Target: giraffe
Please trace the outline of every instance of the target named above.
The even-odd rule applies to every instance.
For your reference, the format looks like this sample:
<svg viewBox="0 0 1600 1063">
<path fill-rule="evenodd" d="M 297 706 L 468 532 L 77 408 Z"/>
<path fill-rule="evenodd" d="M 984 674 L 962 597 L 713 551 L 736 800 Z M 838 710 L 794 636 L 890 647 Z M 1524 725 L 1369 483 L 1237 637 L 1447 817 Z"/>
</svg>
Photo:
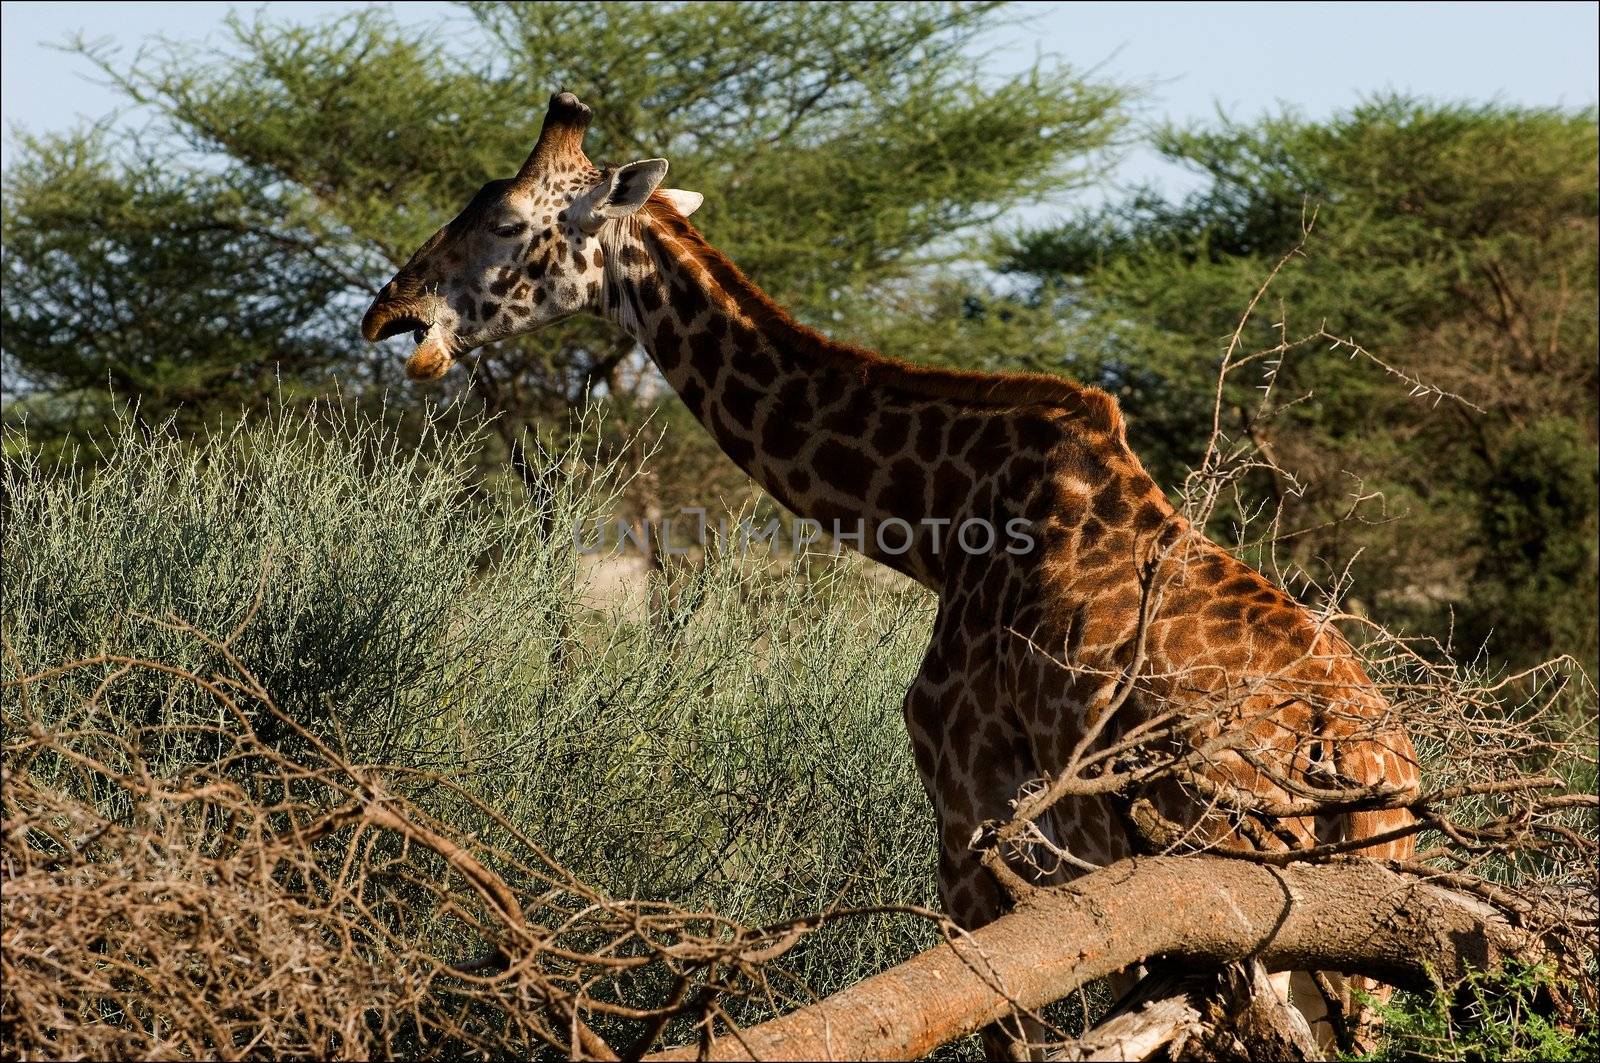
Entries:
<svg viewBox="0 0 1600 1063">
<path fill-rule="evenodd" d="M 369 342 L 413 332 L 408 375 L 435 380 L 468 350 L 584 312 L 602 315 L 635 339 L 725 454 L 783 505 L 938 595 L 931 642 L 902 707 L 918 771 L 938 820 L 940 898 L 952 920 L 969 929 L 998 918 L 1011 902 L 1004 883 L 984 861 L 984 838 L 1009 817 L 1020 794 L 1062 771 L 1088 745 L 1106 749 L 1142 728 L 1193 748 L 1222 743 L 1183 786 L 1166 776 L 1142 796 L 1188 848 L 1263 845 L 1245 815 L 1214 800 L 1219 786 L 1283 803 L 1338 785 L 1416 791 L 1419 773 L 1411 744 L 1341 634 L 1183 519 L 1131 451 L 1117 403 L 1102 391 L 1048 375 L 967 372 L 918 366 L 824 337 L 789 317 L 688 222 L 703 197 L 661 185 L 669 164 L 660 158 L 597 168 L 582 152 L 591 109 L 565 91 L 552 97 L 537 144 L 514 178 L 490 181 L 384 285 L 361 323 Z M 1027 882 L 1055 882 L 1151 848 L 1121 796 L 1089 793 L 1060 800 L 1038 819 L 1049 860 L 1034 845 L 1007 848 L 1003 864 Z M 1409 821 L 1393 809 L 1274 820 L 1266 845 L 1373 839 Z M 1363 854 L 1401 859 L 1412 841 L 1383 838 Z"/>
</svg>

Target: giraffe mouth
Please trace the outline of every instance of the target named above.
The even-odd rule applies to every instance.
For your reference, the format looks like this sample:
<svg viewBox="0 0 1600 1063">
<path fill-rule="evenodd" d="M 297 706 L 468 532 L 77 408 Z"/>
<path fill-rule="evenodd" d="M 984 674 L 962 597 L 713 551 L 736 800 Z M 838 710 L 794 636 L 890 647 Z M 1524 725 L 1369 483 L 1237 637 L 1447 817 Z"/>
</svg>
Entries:
<svg viewBox="0 0 1600 1063">
<path fill-rule="evenodd" d="M 406 363 L 406 374 L 412 379 L 422 381 L 436 380 L 443 376 L 455 362 L 456 344 L 449 331 L 436 320 L 436 306 L 407 299 L 379 299 L 364 316 L 361 327 L 363 336 L 374 343 L 410 332 L 415 346 Z"/>
<path fill-rule="evenodd" d="M 405 372 L 410 379 L 421 381 L 439 380 L 450 369 L 455 359 L 450 343 L 439 326 L 435 324 L 416 328 L 412 333 L 416 346 L 406 363 Z"/>
</svg>

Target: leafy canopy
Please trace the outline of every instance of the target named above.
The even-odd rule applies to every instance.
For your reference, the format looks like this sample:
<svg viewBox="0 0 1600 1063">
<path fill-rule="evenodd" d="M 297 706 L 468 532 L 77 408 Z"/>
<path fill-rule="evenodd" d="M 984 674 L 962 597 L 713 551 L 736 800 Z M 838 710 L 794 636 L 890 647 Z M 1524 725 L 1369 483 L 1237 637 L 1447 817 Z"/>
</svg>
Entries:
<svg viewBox="0 0 1600 1063">
<path fill-rule="evenodd" d="M 29 143 L 6 185 L 6 287 L 48 299 L 7 299 L 6 350 L 20 383 L 36 392 L 35 423 L 70 395 L 116 386 L 141 395 L 149 413 L 246 401 L 269 366 L 306 381 L 334 368 L 358 392 L 402 388 L 395 352 L 364 349 L 354 331 L 360 306 L 394 268 L 488 178 L 513 173 L 533 142 L 551 91 L 573 89 L 597 112 L 587 149 L 596 160 L 668 156 L 674 183 L 707 194 L 698 223 L 774 296 L 839 332 L 884 312 L 875 288 L 938 266 L 958 253 L 961 238 L 1013 206 L 1084 181 L 1122 123 L 1123 91 L 1044 61 L 1012 77 L 985 77 L 980 49 L 1011 18 L 992 3 L 802 5 L 745 3 L 465 5 L 471 28 L 457 35 L 403 25 L 378 8 L 304 26 L 233 16 L 224 46 L 208 50 L 157 41 L 127 60 L 81 44 L 130 98 L 154 110 L 160 147 L 82 137 Z M 474 387 L 508 423 L 558 418 L 588 390 L 649 391 L 631 344 L 596 322 L 576 321 L 546 334 L 496 345 L 478 368 Z M 116 298 L 141 308 L 137 316 L 106 313 Z M 126 204 L 108 225 L 99 220 L 107 203 Z"/>
<path fill-rule="evenodd" d="M 1124 397 L 1137 449 L 1168 484 L 1199 457 L 1209 435 L 1219 356 L 1253 294 L 1279 258 L 1304 243 L 1277 276 L 1242 340 L 1245 353 L 1320 332 L 1355 340 L 1384 363 L 1331 351 L 1326 338 L 1228 378 L 1223 431 L 1270 454 L 1304 487 L 1296 536 L 1279 544 L 1280 557 L 1314 572 L 1352 568 L 1381 619 L 1448 631 L 1453 614 L 1468 652 L 1488 638 L 1497 650 L 1523 660 L 1557 651 L 1595 657 L 1597 183 L 1596 112 L 1445 104 L 1387 95 L 1321 123 L 1291 114 L 1157 133 L 1159 150 L 1209 178 L 1204 188 L 1174 204 L 1145 191 L 1065 225 L 1022 234 L 1007 245 L 1007 269 L 1025 281 L 1025 303 L 1082 322 L 1097 373 Z M 1266 477 L 1254 484 L 1255 501 L 1280 501 L 1284 482 Z M 1406 380 L 1422 381 L 1449 396 L 1414 397 Z M 1357 520 L 1341 520 L 1358 494 L 1369 497 Z"/>
</svg>

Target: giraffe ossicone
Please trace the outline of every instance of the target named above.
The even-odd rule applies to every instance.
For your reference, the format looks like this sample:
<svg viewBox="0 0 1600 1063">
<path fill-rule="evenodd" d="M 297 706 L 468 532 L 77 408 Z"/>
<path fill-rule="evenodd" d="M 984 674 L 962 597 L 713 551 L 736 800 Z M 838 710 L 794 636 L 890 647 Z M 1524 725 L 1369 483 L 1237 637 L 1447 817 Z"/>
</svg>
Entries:
<svg viewBox="0 0 1600 1063">
<path fill-rule="evenodd" d="M 412 331 L 411 376 L 439 377 L 463 352 L 585 311 L 605 316 L 640 342 L 672 388 L 730 458 L 801 519 L 863 527 L 859 550 L 930 588 L 940 598 L 932 639 L 903 707 L 918 770 L 939 821 L 941 894 L 952 918 L 970 928 L 1000 915 L 1008 895 L 974 847 L 1010 818 L 1015 800 L 1065 771 L 1116 771 L 1143 734 L 1141 752 L 1185 767 L 1129 793 L 1094 791 L 1061 799 L 1039 816 L 1038 843 L 1007 848 L 1003 864 L 1033 882 L 1057 881 L 1149 848 L 1131 809 L 1156 809 L 1183 848 L 1377 843 L 1358 852 L 1396 859 L 1411 853 L 1411 836 L 1380 838 L 1410 820 L 1396 809 L 1281 818 L 1264 827 L 1240 808 L 1252 801 L 1290 807 L 1332 786 L 1416 788 L 1419 776 L 1411 742 L 1340 633 L 1183 520 L 1128 447 L 1118 406 L 1106 393 L 1052 376 L 963 372 L 919 366 L 826 338 L 791 319 L 687 221 L 701 196 L 660 187 L 668 166 L 660 158 L 599 168 L 581 150 L 591 112 L 569 92 L 553 97 L 538 142 L 515 177 L 490 182 L 384 286 L 361 324 L 369 341 Z M 1035 547 L 1021 552 L 951 548 L 956 530 L 974 519 L 997 529 L 1024 525 Z M 884 550 L 873 530 L 907 527 L 904 550 Z"/>
</svg>

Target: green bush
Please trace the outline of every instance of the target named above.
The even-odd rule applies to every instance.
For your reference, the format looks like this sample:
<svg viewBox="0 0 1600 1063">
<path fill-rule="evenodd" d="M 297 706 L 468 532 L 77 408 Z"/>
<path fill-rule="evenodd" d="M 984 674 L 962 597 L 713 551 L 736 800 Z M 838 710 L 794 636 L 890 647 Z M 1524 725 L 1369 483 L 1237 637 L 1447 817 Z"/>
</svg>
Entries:
<svg viewBox="0 0 1600 1063">
<path fill-rule="evenodd" d="M 520 488 L 472 479 L 479 428 L 435 422 L 420 448 L 403 449 L 382 426 L 328 410 L 309 416 L 279 414 L 188 444 L 126 426 L 91 466 L 44 469 L 19 437 L 8 441 L 4 475 L 5 678 L 100 654 L 149 658 L 208 674 L 219 653 L 172 621 L 224 638 L 285 711 L 361 760 L 434 770 L 481 797 L 582 879 L 614 895 L 667 900 L 753 925 L 836 906 L 934 903 L 935 834 L 900 721 L 899 700 L 920 655 L 932 611 L 927 596 L 867 578 L 853 561 L 801 566 L 713 550 L 655 578 L 664 607 L 650 614 L 601 595 L 596 572 L 573 547 L 571 524 L 607 516 L 621 477 L 574 450 L 535 457 L 535 474 L 564 485 L 541 512 Z M 801 993 L 825 994 L 903 959 L 936 940 L 936 929 L 910 916 L 881 915 L 820 933 L 791 962 Z M 188 686 L 142 670 L 119 680 L 100 726 L 130 734 L 136 724 L 181 723 L 217 709 Z M 28 705 L 28 718 L 64 727 L 91 688 L 118 668 L 110 661 L 48 686 L 52 703 Z M 154 759 L 172 773 L 208 757 L 204 743 L 170 740 Z M 6 691 L 6 729 L 18 725 L 17 694 Z M 448 795 L 419 795 L 448 818 Z M 465 831 L 493 831 L 489 822 L 456 822 Z"/>
<path fill-rule="evenodd" d="M 1429 998 L 1405 993 L 1377 1009 L 1384 1022 L 1383 1043 L 1368 1059 L 1388 1061 L 1574 1061 L 1595 1059 L 1600 1053 L 1600 1030 L 1590 1014 L 1578 1030 L 1557 1025 L 1544 1016 L 1541 1004 L 1553 988 L 1549 973 L 1539 968 L 1509 966 L 1498 973 L 1476 975 L 1456 994 L 1439 993 Z"/>
</svg>

